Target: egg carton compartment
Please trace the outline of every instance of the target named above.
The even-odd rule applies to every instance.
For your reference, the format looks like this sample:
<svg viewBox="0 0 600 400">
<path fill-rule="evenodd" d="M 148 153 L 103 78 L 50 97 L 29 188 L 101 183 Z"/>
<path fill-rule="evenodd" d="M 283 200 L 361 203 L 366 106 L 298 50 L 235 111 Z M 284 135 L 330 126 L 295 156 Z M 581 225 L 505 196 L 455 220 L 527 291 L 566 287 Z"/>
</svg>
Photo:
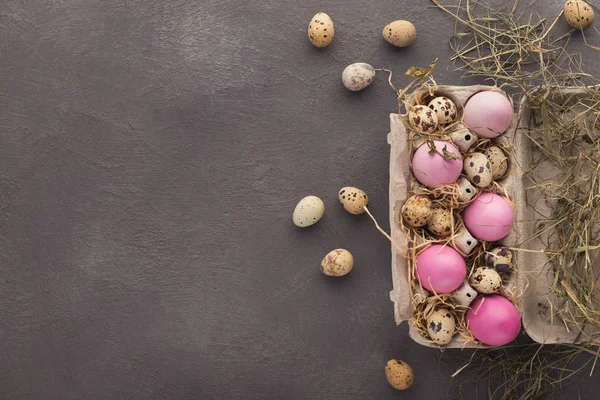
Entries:
<svg viewBox="0 0 600 400">
<path fill-rule="evenodd" d="M 552 210 L 538 189 L 533 188 L 529 176 L 522 175 L 522 179 L 526 192 L 525 207 L 521 207 L 520 228 L 525 238 L 531 238 L 522 247 L 534 251 L 520 252 L 521 262 L 527 267 L 522 275 L 520 285 L 526 289 L 521 300 L 521 314 L 524 327 L 529 336 L 537 342 L 546 344 L 591 342 L 600 345 L 599 332 L 589 324 L 583 327 L 567 324 L 554 314 L 556 309 L 564 307 L 565 301 L 551 290 L 555 276 L 547 255 L 538 251 L 545 250 L 548 242 L 549 232 L 536 236 L 534 230 L 542 215 L 550 215 Z M 524 97 L 519 106 L 518 134 L 516 144 L 520 150 L 518 170 L 529 170 L 537 149 L 526 136 L 535 122 L 532 113 L 532 106 L 529 99 Z M 573 104 L 579 100 L 585 100 L 591 92 L 600 90 L 600 85 L 586 88 L 576 87 L 562 87 L 553 95 L 552 100 L 558 104 Z M 556 176 L 557 168 L 549 162 L 544 162 L 533 170 L 534 178 L 544 180 Z"/>
<path fill-rule="evenodd" d="M 405 201 L 411 194 L 411 184 L 415 181 L 410 168 L 411 152 L 409 142 L 409 133 L 399 114 L 390 114 L 390 132 L 387 137 L 390 148 L 390 179 L 389 194 L 390 198 L 389 209 L 391 233 L 394 243 L 405 244 L 406 237 L 399 224 L 400 210 Z M 407 260 L 392 244 L 392 271 L 393 289 L 390 293 L 390 298 L 394 304 L 394 312 L 396 323 L 409 322 L 409 334 L 416 343 L 431 347 L 437 347 L 419 334 L 410 321 L 415 310 L 411 297 L 410 285 L 412 281 Z M 498 244 L 509 247 L 515 247 L 522 242 L 525 234 L 519 221 L 523 221 L 525 200 L 522 173 L 514 167 L 522 162 L 517 153 L 518 160 L 511 156 L 509 174 L 497 181 L 504 186 L 509 197 L 516 205 L 514 224 L 510 234 Z M 504 94 L 499 88 L 482 85 L 464 87 L 460 86 L 438 86 L 435 90 L 435 96 L 446 96 L 456 104 L 458 112 L 458 120 L 462 117 L 463 106 L 470 97 L 481 91 L 497 91 Z M 496 143 L 511 147 L 520 148 L 519 135 L 515 134 L 518 121 L 516 115 L 506 133 L 493 140 Z M 517 308 L 522 313 L 520 290 L 523 286 L 522 277 L 517 272 L 520 268 L 516 267 L 505 286 L 509 287 L 513 293 Z M 444 348 L 466 348 L 489 347 L 478 343 L 466 341 L 462 336 L 457 335 Z M 512 260 L 515 265 L 521 265 L 521 255 L 517 253 Z M 417 98 L 413 95 L 412 102 Z"/>
</svg>

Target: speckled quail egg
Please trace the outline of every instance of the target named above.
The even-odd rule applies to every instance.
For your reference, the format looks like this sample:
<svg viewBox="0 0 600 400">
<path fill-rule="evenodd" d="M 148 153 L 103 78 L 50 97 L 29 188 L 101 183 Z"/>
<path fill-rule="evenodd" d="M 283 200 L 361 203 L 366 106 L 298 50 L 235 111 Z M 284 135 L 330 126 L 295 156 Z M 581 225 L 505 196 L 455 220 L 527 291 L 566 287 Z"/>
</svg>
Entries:
<svg viewBox="0 0 600 400">
<path fill-rule="evenodd" d="M 491 163 L 483 153 L 476 152 L 465 156 L 463 164 L 463 169 L 470 181 L 475 185 L 479 187 L 486 187 L 490 185 L 492 181 L 492 176 Z"/>
<path fill-rule="evenodd" d="M 503 274 L 507 274 L 511 271 L 512 267 L 512 260 L 513 256 L 511 251 L 505 247 L 498 247 L 493 249 L 489 252 L 485 254 L 485 262 L 487 267 L 495 269 L 499 273 Z"/>
<path fill-rule="evenodd" d="M 397 47 L 406 47 L 412 44 L 416 38 L 416 30 L 414 26 L 411 22 L 403 20 L 398 20 L 386 25 L 383 29 L 382 34 L 384 39 L 389 43 Z"/>
<path fill-rule="evenodd" d="M 456 322 L 454 316 L 449 310 L 443 309 L 438 309 L 431 313 L 431 314 L 427 319 L 427 330 L 430 337 L 433 342 L 439 345 L 446 345 L 451 341 L 456 331 Z"/>
<path fill-rule="evenodd" d="M 502 286 L 502 280 L 500 276 L 496 270 L 491 268 L 485 267 L 477 267 L 473 272 L 469 280 L 470 285 L 480 293 L 485 294 L 489 294 L 498 292 Z"/>
<path fill-rule="evenodd" d="M 478 136 L 470 131 L 466 128 L 461 128 L 449 134 L 451 141 L 463 152 L 465 152 L 478 141 Z"/>
<path fill-rule="evenodd" d="M 471 287 L 466 280 L 458 289 L 451 294 L 451 296 L 455 303 L 463 306 L 468 307 L 472 301 L 476 298 L 478 294 L 476 290 Z"/>
<path fill-rule="evenodd" d="M 408 116 L 410 124 L 417 132 L 426 133 L 430 133 L 434 132 L 437 128 L 438 124 L 437 116 L 434 111 L 423 105 L 415 105 L 409 110 L 409 114 Z"/>
<path fill-rule="evenodd" d="M 457 184 L 459 189 L 459 200 L 462 202 L 468 202 L 474 198 L 477 193 L 477 188 L 473 186 L 467 178 L 462 176 L 457 180 Z"/>
<path fill-rule="evenodd" d="M 342 83 L 348 90 L 355 91 L 359 91 L 367 87 L 373 82 L 376 73 L 374 68 L 369 64 L 361 62 L 351 64 L 345 68 L 342 74 Z"/>
<path fill-rule="evenodd" d="M 308 29 L 308 35 L 309 39 L 314 46 L 322 48 L 330 45 L 333 40 L 335 32 L 333 21 L 326 13 L 318 12 L 310 21 Z"/>
<path fill-rule="evenodd" d="M 453 122 L 457 114 L 457 110 L 456 106 L 453 101 L 446 97 L 442 96 L 433 99 L 429 102 L 428 107 L 435 112 L 438 120 L 438 124 L 442 125 L 447 124 Z"/>
<path fill-rule="evenodd" d="M 354 258 L 352 254 L 347 250 L 343 249 L 335 249 L 330 252 L 322 259 L 321 264 L 321 270 L 325 275 L 337 277 L 346 275 L 352 270 L 354 263 Z"/>
<path fill-rule="evenodd" d="M 443 237 L 450 235 L 452 232 L 453 224 L 454 222 L 452 210 L 446 208 L 438 207 L 433 207 L 431 218 L 427 224 L 429 231 L 436 235 Z"/>
<path fill-rule="evenodd" d="M 391 386 L 398 390 L 405 390 L 411 387 L 414 381 L 414 374 L 412 368 L 406 363 L 402 361 L 393 359 L 388 361 L 385 370 L 386 377 Z"/>
<path fill-rule="evenodd" d="M 593 8 L 589 4 L 582 0 L 567 0 L 564 7 L 565 14 L 565 18 L 568 23 L 572 28 L 577 29 L 585 29 L 592 25 L 595 18 L 595 14 Z"/>
<path fill-rule="evenodd" d="M 353 187 L 343 187 L 338 193 L 338 198 L 340 202 L 343 206 L 345 210 L 354 215 L 359 215 L 365 213 L 365 209 L 364 207 L 368 205 L 369 200 L 367 194 L 363 191 L 357 188 Z"/>
<path fill-rule="evenodd" d="M 469 255 L 478 244 L 478 240 L 474 238 L 468 230 L 463 226 L 457 233 L 453 239 L 454 246 L 462 253 L 465 255 Z"/>
<path fill-rule="evenodd" d="M 432 215 L 432 202 L 426 195 L 414 195 L 408 198 L 402 208 L 401 214 L 405 221 L 411 226 L 417 228 L 427 225 Z"/>
<path fill-rule="evenodd" d="M 315 224 L 320 220 L 324 213 L 325 207 L 323 201 L 319 198 L 315 196 L 306 196 L 297 205 L 293 213 L 293 221 L 296 226 L 301 227 L 307 227 Z"/>
<path fill-rule="evenodd" d="M 502 178 L 506 174 L 508 167 L 508 158 L 500 147 L 496 146 L 491 146 L 485 151 L 485 155 L 491 163 L 492 179 L 495 180 Z"/>
</svg>

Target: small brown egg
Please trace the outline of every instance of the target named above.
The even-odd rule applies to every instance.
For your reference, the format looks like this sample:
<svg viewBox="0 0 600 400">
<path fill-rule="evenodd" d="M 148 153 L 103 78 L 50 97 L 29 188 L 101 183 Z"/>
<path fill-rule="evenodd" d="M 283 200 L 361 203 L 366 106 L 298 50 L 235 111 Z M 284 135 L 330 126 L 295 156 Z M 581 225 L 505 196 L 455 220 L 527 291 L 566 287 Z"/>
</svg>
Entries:
<svg viewBox="0 0 600 400">
<path fill-rule="evenodd" d="M 385 370 L 386 377 L 391 386 L 398 390 L 405 390 L 411 387 L 414 382 L 414 374 L 412 368 L 406 363 L 400 360 L 395 360 L 393 359 L 388 361 Z"/>
<path fill-rule="evenodd" d="M 407 199 L 401 210 L 403 219 L 412 227 L 419 228 L 427 225 L 432 215 L 432 202 L 427 196 L 421 195 L 414 195 Z"/>
<path fill-rule="evenodd" d="M 567 22 L 572 28 L 580 30 L 581 29 L 585 29 L 592 25 L 595 18 L 595 14 L 593 8 L 589 4 L 582 0 L 569 0 L 565 3 L 564 10 L 565 14 L 565 18 Z"/>
<path fill-rule="evenodd" d="M 343 187 L 338 193 L 338 198 L 340 202 L 343 206 L 345 210 L 354 215 L 359 215 L 365 213 L 365 209 L 364 207 L 368 205 L 369 200 L 367 194 L 363 191 L 357 188 L 353 187 Z"/>
<path fill-rule="evenodd" d="M 485 267 L 477 267 L 473 272 L 469 280 L 470 285 L 480 293 L 485 294 L 497 293 L 502 287 L 502 279 L 496 270 L 491 268 Z"/>
<path fill-rule="evenodd" d="M 433 342 L 439 345 L 445 345 L 450 343 L 456 331 L 456 320 L 450 311 L 445 309 L 438 309 L 431 314 L 427 319 L 427 330 L 430 337 Z"/>
<path fill-rule="evenodd" d="M 453 224 L 454 222 L 453 217 L 452 210 L 444 208 L 439 207 L 435 207 L 432 211 L 432 215 L 427 225 L 429 231 L 438 236 L 442 237 L 449 236 L 452 232 Z"/>
<path fill-rule="evenodd" d="M 492 175 L 491 164 L 487 157 L 482 153 L 477 152 L 467 155 L 464 159 L 463 166 L 464 164 L 464 171 L 471 182 L 478 187 L 486 187 L 490 185 L 492 181 Z"/>
<path fill-rule="evenodd" d="M 507 274 L 512 270 L 513 266 L 512 261 L 513 257 L 512 253 L 508 248 L 504 247 L 498 247 L 493 249 L 488 253 L 485 254 L 485 262 L 488 267 L 495 269 L 498 273 Z"/>
<path fill-rule="evenodd" d="M 415 41 L 416 37 L 416 30 L 414 26 L 411 22 L 403 20 L 398 20 L 386 25 L 383 29 L 382 34 L 384 39 L 389 43 L 397 47 L 406 47 L 410 45 Z"/>
<path fill-rule="evenodd" d="M 491 164 L 492 175 L 492 179 L 495 180 L 502 178 L 506 173 L 508 169 L 508 158 L 500 147 L 496 146 L 490 146 L 485 152 L 486 157 L 487 157 Z"/>
<path fill-rule="evenodd" d="M 433 99 L 429 102 L 428 107 L 436 113 L 438 119 L 438 123 L 441 125 L 447 124 L 453 122 L 457 114 L 457 110 L 456 106 L 453 101 L 446 97 L 442 96 Z"/>
<path fill-rule="evenodd" d="M 326 13 L 318 12 L 311 20 L 308 27 L 308 35 L 309 39 L 314 46 L 320 48 L 325 47 L 331 44 L 333 40 L 335 32 L 333 21 Z"/>
<path fill-rule="evenodd" d="M 433 133 L 437 129 L 438 125 L 438 119 L 436 114 L 434 111 L 423 105 L 415 105 L 409 110 L 409 114 L 408 116 L 410 124 L 417 132 L 424 133 Z"/>
<path fill-rule="evenodd" d="M 347 274 L 352 270 L 354 263 L 354 259 L 352 254 L 348 250 L 342 249 L 334 249 L 324 257 L 321 262 L 321 269 L 324 274 L 328 276 L 338 277 L 343 276 Z"/>
</svg>

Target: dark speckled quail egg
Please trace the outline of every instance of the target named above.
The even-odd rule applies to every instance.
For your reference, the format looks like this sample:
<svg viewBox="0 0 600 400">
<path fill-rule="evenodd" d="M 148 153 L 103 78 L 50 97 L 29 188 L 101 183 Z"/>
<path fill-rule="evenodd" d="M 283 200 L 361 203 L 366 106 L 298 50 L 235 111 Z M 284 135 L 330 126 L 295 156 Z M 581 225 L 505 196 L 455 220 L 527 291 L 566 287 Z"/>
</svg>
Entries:
<svg viewBox="0 0 600 400">
<path fill-rule="evenodd" d="M 446 345 L 451 341 L 456 331 L 456 322 L 454 317 L 450 311 L 445 309 L 437 309 L 427 319 L 427 330 L 430 337 L 433 342 L 439 345 Z"/>
<path fill-rule="evenodd" d="M 359 91 L 367 87 L 373 82 L 376 73 L 374 68 L 369 64 L 361 62 L 350 64 L 345 68 L 342 74 L 342 83 L 349 91 Z"/>
<path fill-rule="evenodd" d="M 495 180 L 502 178 L 506 174 L 508 167 L 508 158 L 500 147 L 496 146 L 490 146 L 485 152 L 486 157 L 487 157 L 491 164 L 492 175 L 492 179 Z"/>
<path fill-rule="evenodd" d="M 358 188 L 352 187 L 343 187 L 338 193 L 338 198 L 340 202 L 343 206 L 345 210 L 352 214 L 356 215 L 360 215 L 366 212 L 364 206 L 368 206 L 369 199 L 366 193 Z"/>
<path fill-rule="evenodd" d="M 438 125 L 438 119 L 436 113 L 432 110 L 426 106 L 422 105 L 415 105 L 410 109 L 408 117 L 410 124 L 417 132 L 428 133 L 433 133 L 437 129 Z"/>
<path fill-rule="evenodd" d="M 487 267 L 495 269 L 498 273 L 507 274 L 511 271 L 512 267 L 512 260 L 513 256 L 511 251 L 505 247 L 498 247 L 493 249 L 489 252 L 485 254 L 485 262 Z"/>
<path fill-rule="evenodd" d="M 500 276 L 496 270 L 491 268 L 485 267 L 477 267 L 473 272 L 469 280 L 470 285 L 480 293 L 487 294 L 496 293 L 501 289 L 502 285 L 502 280 Z"/>
<path fill-rule="evenodd" d="M 435 207 L 432 211 L 432 215 L 427 225 L 429 231 L 436 235 L 443 237 L 450 235 L 452 233 L 453 223 L 454 223 L 452 211 L 449 209 L 439 207 Z"/>
<path fill-rule="evenodd" d="M 320 12 L 314 15 L 309 24 L 308 31 L 308 35 L 309 39 L 314 46 L 321 48 L 330 45 L 333 40 L 335 32 L 333 21 L 326 13 Z"/>
<path fill-rule="evenodd" d="M 391 386 L 398 390 L 405 390 L 411 387 L 414 382 L 414 373 L 411 367 L 407 363 L 400 360 L 395 360 L 393 359 L 388 361 L 385 370 L 386 377 Z"/>
<path fill-rule="evenodd" d="M 441 125 L 447 124 L 453 122 L 456 117 L 457 113 L 457 109 L 455 104 L 447 97 L 442 96 L 435 98 L 429 102 L 428 107 L 435 112 L 439 123 Z"/>
<path fill-rule="evenodd" d="M 427 196 L 421 195 L 414 195 L 408 198 L 403 206 L 401 211 L 403 219 L 412 227 L 418 228 L 427 225 L 432 215 L 432 202 Z"/>
<path fill-rule="evenodd" d="M 464 157 L 463 169 L 470 181 L 475 185 L 479 187 L 486 187 L 490 185 L 492 181 L 492 175 L 491 164 L 487 157 L 482 153 L 475 152 Z"/>
</svg>

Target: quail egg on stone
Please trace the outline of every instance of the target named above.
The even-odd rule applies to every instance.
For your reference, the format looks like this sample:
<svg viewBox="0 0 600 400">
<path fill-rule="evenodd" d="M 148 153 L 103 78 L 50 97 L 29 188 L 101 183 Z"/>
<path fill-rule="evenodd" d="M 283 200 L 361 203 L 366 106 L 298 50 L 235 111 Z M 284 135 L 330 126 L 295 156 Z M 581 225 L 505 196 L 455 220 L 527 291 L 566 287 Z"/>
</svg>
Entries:
<svg viewBox="0 0 600 400">
<path fill-rule="evenodd" d="M 453 122 L 457 114 L 457 110 L 456 106 L 453 101 L 446 97 L 441 96 L 435 98 L 429 102 L 428 107 L 436 113 L 437 118 L 440 125 L 444 125 Z"/>
<path fill-rule="evenodd" d="M 357 188 L 353 187 L 345 187 L 340 190 L 338 194 L 338 198 L 340 202 L 343 206 L 345 210 L 352 214 L 357 215 L 363 214 L 365 211 L 364 207 L 368 205 L 369 200 L 367 194 L 363 191 Z"/>
<path fill-rule="evenodd" d="M 492 179 L 495 180 L 502 178 L 506 173 L 508 169 L 508 158 L 500 147 L 496 146 L 491 146 L 485 151 L 485 155 L 491 163 Z"/>
<path fill-rule="evenodd" d="M 301 227 L 308 227 L 318 222 L 324 214 L 325 207 L 323 201 L 319 198 L 315 196 L 306 196 L 297 205 L 293 213 L 293 221 L 296 226 Z"/>
<path fill-rule="evenodd" d="M 484 267 L 477 267 L 473 272 L 469 280 L 470 285 L 474 288 L 480 293 L 487 294 L 496 293 L 501 289 L 502 285 L 502 279 L 496 270 L 492 268 Z"/>
<path fill-rule="evenodd" d="M 493 249 L 489 252 L 485 254 L 485 262 L 487 267 L 495 269 L 499 273 L 503 274 L 507 274 L 511 271 L 512 267 L 512 260 L 513 256 L 511 251 L 505 247 L 498 247 Z"/>
<path fill-rule="evenodd" d="M 386 377 L 391 386 L 398 390 L 405 390 L 411 387 L 414 381 L 414 374 L 412 368 L 406 363 L 402 361 L 393 359 L 388 361 L 385 370 Z"/>
<path fill-rule="evenodd" d="M 403 20 L 398 20 L 386 25 L 383 29 L 382 34 L 384 39 L 389 43 L 397 47 L 406 47 L 412 44 L 416 38 L 416 30 L 414 26 L 411 22 Z"/>
<path fill-rule="evenodd" d="M 568 0 L 565 4 L 564 8 L 566 20 L 571 27 L 575 29 L 585 29 L 592 25 L 595 18 L 595 14 L 593 8 L 589 4 L 582 0 Z"/>
<path fill-rule="evenodd" d="M 438 207 L 434 207 L 432 210 L 432 214 L 430 219 L 427 225 L 428 230 L 437 236 L 444 237 L 450 235 L 452 232 L 454 221 L 452 210 L 446 208 Z"/>
<path fill-rule="evenodd" d="M 426 133 L 433 133 L 437 129 L 438 125 L 438 119 L 436 114 L 434 111 L 423 105 L 414 105 L 409 111 L 408 119 L 411 125 L 417 132 Z"/>
<path fill-rule="evenodd" d="M 354 259 L 352 254 L 348 250 L 342 249 L 335 249 L 329 253 L 322 259 L 321 264 L 321 270 L 325 275 L 337 277 L 346 275 L 352 270 L 354 263 Z"/>
<path fill-rule="evenodd" d="M 456 322 L 454 316 L 449 310 L 443 309 L 438 309 L 431 313 L 431 314 L 427 319 L 427 330 L 430 337 L 433 342 L 439 345 L 446 345 L 451 341 L 456 331 Z"/>
<path fill-rule="evenodd" d="M 478 136 L 470 131 L 466 127 L 452 132 L 449 134 L 451 141 L 463 152 L 465 152 L 478 141 Z"/>
<path fill-rule="evenodd" d="M 367 87 L 373 82 L 376 73 L 374 68 L 369 64 L 361 62 L 351 64 L 345 68 L 342 74 L 342 83 L 349 91 L 359 91 Z"/>
<path fill-rule="evenodd" d="M 459 188 L 459 200 L 462 202 L 467 202 L 471 200 L 476 196 L 477 192 L 477 188 L 473 186 L 467 178 L 462 176 L 458 179 L 457 184 Z"/>
<path fill-rule="evenodd" d="M 308 29 L 308 38 L 315 47 L 325 47 L 331 44 L 333 40 L 335 32 L 333 21 L 326 13 L 318 12 L 310 21 Z"/>
<path fill-rule="evenodd" d="M 479 187 L 486 187 L 490 185 L 492 181 L 492 175 L 491 164 L 487 157 L 482 153 L 475 152 L 464 157 L 463 169 L 470 181 L 475 185 Z"/>
<path fill-rule="evenodd" d="M 427 225 L 432 215 L 432 202 L 426 195 L 414 195 L 408 198 L 402 208 L 401 213 L 404 220 L 412 227 L 418 228 Z"/>
</svg>

